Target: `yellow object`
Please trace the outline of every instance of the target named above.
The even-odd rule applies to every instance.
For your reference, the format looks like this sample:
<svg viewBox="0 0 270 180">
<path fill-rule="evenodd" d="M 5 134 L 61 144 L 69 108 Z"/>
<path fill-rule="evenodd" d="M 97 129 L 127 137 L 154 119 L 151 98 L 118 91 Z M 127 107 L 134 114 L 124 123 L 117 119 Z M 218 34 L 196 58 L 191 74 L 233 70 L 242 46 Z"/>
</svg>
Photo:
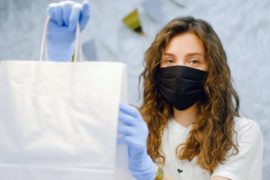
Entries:
<svg viewBox="0 0 270 180">
<path fill-rule="evenodd" d="M 127 27 L 133 31 L 142 35 L 144 34 L 143 31 L 139 17 L 139 14 L 137 9 L 134 10 L 126 16 L 124 17 L 122 21 L 123 21 L 123 22 Z"/>
<path fill-rule="evenodd" d="M 156 175 L 155 180 L 163 180 L 164 176 L 164 172 L 162 168 L 158 167 L 156 167 Z"/>
</svg>

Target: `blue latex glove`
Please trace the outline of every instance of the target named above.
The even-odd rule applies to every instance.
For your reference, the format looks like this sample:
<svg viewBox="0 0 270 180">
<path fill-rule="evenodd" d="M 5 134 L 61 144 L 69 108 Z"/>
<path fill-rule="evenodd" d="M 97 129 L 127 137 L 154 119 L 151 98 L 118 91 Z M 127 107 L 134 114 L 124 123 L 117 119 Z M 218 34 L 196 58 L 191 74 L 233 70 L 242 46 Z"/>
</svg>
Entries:
<svg viewBox="0 0 270 180">
<path fill-rule="evenodd" d="M 48 15 L 50 16 L 50 20 L 48 25 L 47 36 L 47 44 L 48 56 L 49 60 L 62 61 L 66 61 L 71 60 L 71 55 L 72 57 L 73 51 L 72 44 L 75 38 L 76 26 L 79 22 L 81 31 L 84 29 L 90 17 L 90 7 L 88 2 L 84 1 L 82 4 L 70 1 L 64 1 L 59 3 L 53 3 L 49 4 L 48 11 Z"/>
<path fill-rule="evenodd" d="M 151 158 L 147 153 L 147 146 L 148 128 L 142 117 L 137 109 L 131 106 L 122 104 L 120 106 L 119 118 L 118 135 L 118 144 L 128 144 L 128 159 L 129 169 L 137 180 L 152 180 L 155 178 L 156 174 L 155 170 L 155 166 Z"/>
</svg>

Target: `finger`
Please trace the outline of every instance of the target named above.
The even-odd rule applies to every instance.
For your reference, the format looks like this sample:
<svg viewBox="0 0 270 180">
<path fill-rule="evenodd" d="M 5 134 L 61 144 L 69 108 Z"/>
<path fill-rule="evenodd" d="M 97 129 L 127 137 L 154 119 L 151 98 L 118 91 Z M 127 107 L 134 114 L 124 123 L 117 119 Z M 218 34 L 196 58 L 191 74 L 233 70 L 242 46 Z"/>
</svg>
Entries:
<svg viewBox="0 0 270 180">
<path fill-rule="evenodd" d="M 130 114 L 128 115 L 135 117 L 139 117 L 139 113 L 137 109 L 129 105 L 125 104 L 120 104 L 120 110 L 126 113 L 126 114 Z"/>
<path fill-rule="evenodd" d="M 58 25 L 62 26 L 64 22 L 63 19 L 63 10 L 61 6 L 62 5 L 57 5 L 55 8 L 55 19 Z"/>
<path fill-rule="evenodd" d="M 135 130 L 134 127 L 125 125 L 126 124 L 119 124 L 117 130 L 118 135 L 121 135 L 130 136 L 134 135 L 135 132 L 133 131 Z"/>
<path fill-rule="evenodd" d="M 81 11 L 81 6 L 80 4 L 76 4 L 74 5 L 73 6 L 71 12 L 70 18 L 69 21 L 69 29 L 70 31 L 74 31 L 76 28 L 77 24 L 79 21 L 79 19 Z"/>
<path fill-rule="evenodd" d="M 117 143 L 118 145 L 123 144 L 127 144 L 126 140 L 124 139 L 126 138 L 120 137 L 118 138 L 117 139 Z"/>
<path fill-rule="evenodd" d="M 125 113 L 125 112 L 120 111 L 119 114 L 119 120 L 120 122 L 129 126 L 137 126 L 138 122 L 136 121 L 134 117 L 130 116 L 130 115 Z"/>
<path fill-rule="evenodd" d="M 63 3 L 62 1 L 63 15 L 63 19 L 66 26 L 69 26 L 69 20 L 71 12 L 73 2 L 69 1 L 64 1 Z"/>
<path fill-rule="evenodd" d="M 82 5 L 82 12 L 80 18 L 80 27 L 82 31 L 85 27 L 90 17 L 90 6 L 87 0 L 85 0 Z"/>
<path fill-rule="evenodd" d="M 57 5 L 56 3 L 53 3 L 49 4 L 47 11 L 49 17 L 50 15 L 51 20 L 55 21 L 55 9 Z"/>
<path fill-rule="evenodd" d="M 117 140 L 117 144 L 121 144 L 134 145 L 135 144 L 134 137 L 130 136 L 121 136 L 123 137 L 118 137 Z"/>
</svg>

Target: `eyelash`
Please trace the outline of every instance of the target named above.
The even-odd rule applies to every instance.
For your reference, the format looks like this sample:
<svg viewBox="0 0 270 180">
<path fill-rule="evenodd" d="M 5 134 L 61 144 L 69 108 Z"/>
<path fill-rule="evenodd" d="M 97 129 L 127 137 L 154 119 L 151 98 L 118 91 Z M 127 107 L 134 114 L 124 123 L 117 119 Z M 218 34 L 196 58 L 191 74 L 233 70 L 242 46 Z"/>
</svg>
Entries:
<svg viewBox="0 0 270 180">
<path fill-rule="evenodd" d="M 165 59 L 164 63 L 168 64 L 169 63 L 173 63 L 175 61 L 172 59 Z"/>
<path fill-rule="evenodd" d="M 168 59 L 164 61 L 167 63 L 168 62 L 173 62 L 175 60 L 169 59 Z"/>
<path fill-rule="evenodd" d="M 196 59 L 192 59 L 188 62 L 194 64 L 199 64 L 200 62 L 200 61 Z M 166 59 L 165 58 L 164 63 L 168 64 L 169 63 L 174 63 L 174 59 L 168 59 L 170 58 Z"/>
<path fill-rule="evenodd" d="M 200 61 L 196 59 L 193 59 L 189 62 L 194 63 L 195 61 L 196 64 L 200 63 Z"/>
</svg>

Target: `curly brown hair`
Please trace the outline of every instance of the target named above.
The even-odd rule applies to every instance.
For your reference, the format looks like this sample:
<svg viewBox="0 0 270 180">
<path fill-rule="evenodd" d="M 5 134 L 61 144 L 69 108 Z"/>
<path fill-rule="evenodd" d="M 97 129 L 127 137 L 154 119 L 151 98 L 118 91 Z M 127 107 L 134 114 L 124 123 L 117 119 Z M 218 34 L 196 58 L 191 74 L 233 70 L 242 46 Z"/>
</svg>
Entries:
<svg viewBox="0 0 270 180">
<path fill-rule="evenodd" d="M 141 113 L 145 120 L 149 128 L 148 145 L 148 152 L 153 160 L 158 160 L 163 166 L 165 162 L 165 155 L 161 152 L 160 148 L 162 141 L 162 135 L 167 123 L 173 112 L 173 108 L 161 95 L 158 90 L 156 83 L 156 79 L 160 64 L 163 51 L 173 37 L 182 33 L 191 32 L 195 34 L 203 43 L 206 53 L 206 59 L 208 66 L 208 75 L 204 87 L 206 98 L 198 103 L 198 118 L 193 124 L 186 142 L 178 146 L 176 150 L 177 157 L 182 160 L 186 159 L 190 161 L 196 157 L 197 163 L 202 168 L 212 173 L 219 163 L 223 163 L 226 159 L 225 155 L 229 150 L 233 149 L 235 153 L 238 153 L 237 144 L 233 141 L 234 127 L 234 116 L 239 116 L 239 98 L 237 93 L 233 87 L 232 82 L 231 73 L 227 62 L 227 58 L 221 42 L 217 35 L 209 23 L 203 20 L 190 17 L 183 17 L 181 18 L 176 18 L 171 21 L 157 34 L 155 39 L 145 54 L 145 68 L 140 77 L 140 80 L 143 79 L 144 90 L 143 95 L 143 103 L 140 109 Z"/>
</svg>

